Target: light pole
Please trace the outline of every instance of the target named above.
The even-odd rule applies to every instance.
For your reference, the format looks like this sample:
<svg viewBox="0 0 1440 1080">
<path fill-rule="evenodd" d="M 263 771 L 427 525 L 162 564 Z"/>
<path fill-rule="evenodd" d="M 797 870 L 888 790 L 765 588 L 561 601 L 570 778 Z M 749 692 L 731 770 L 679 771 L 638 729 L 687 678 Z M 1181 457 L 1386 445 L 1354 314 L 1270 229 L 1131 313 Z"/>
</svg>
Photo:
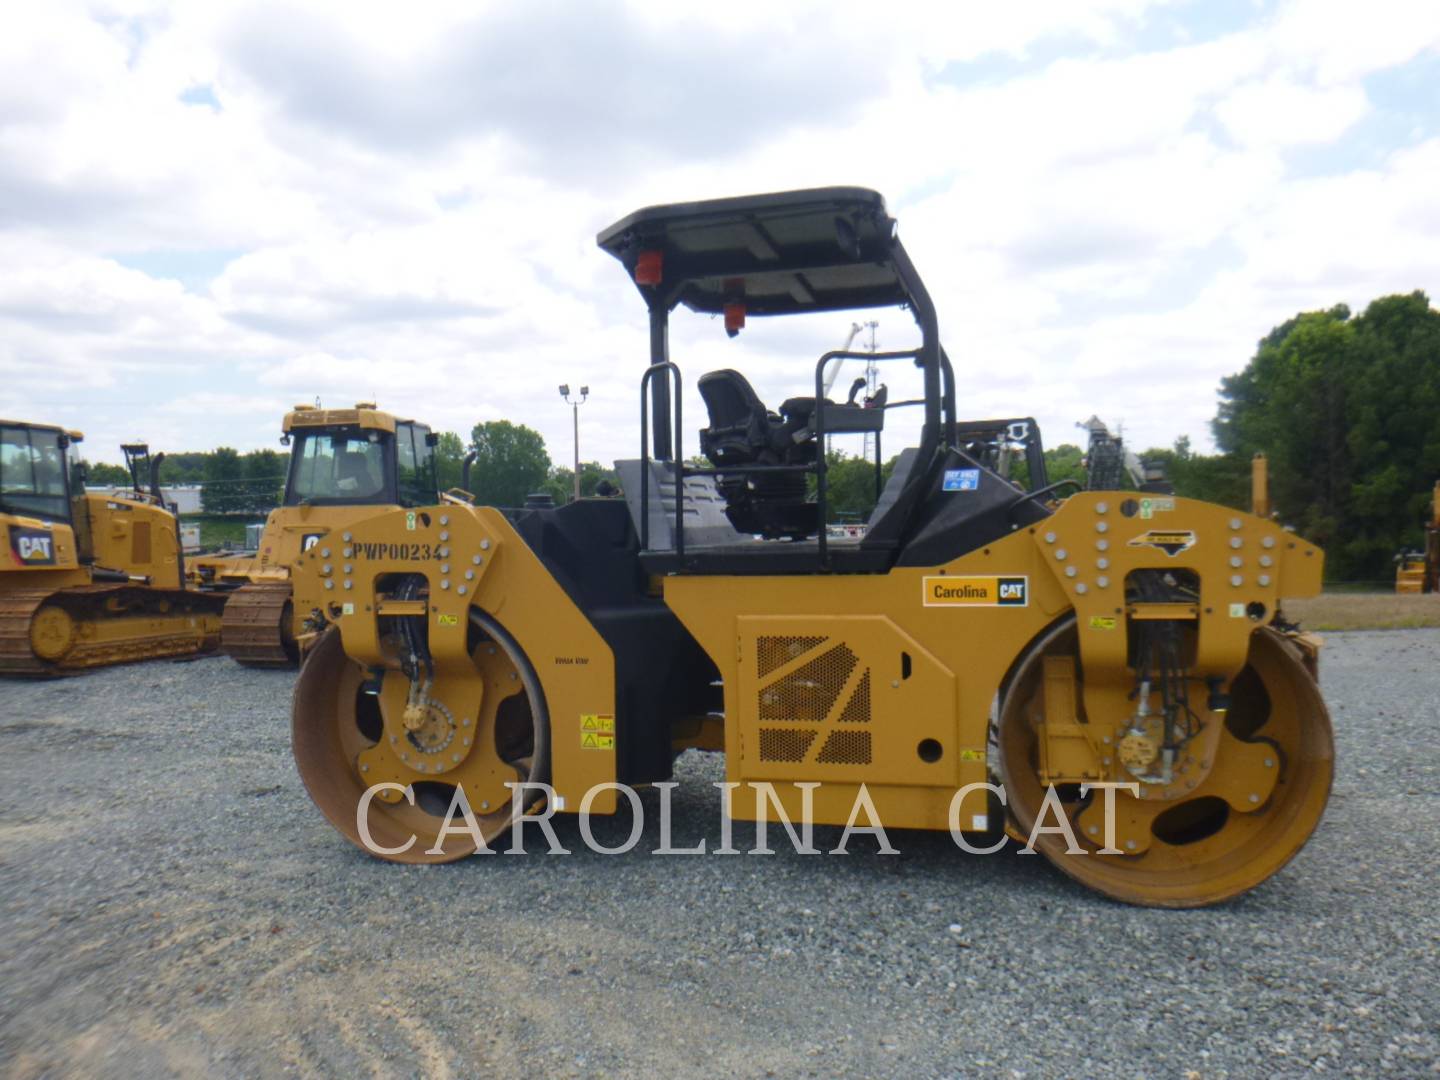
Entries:
<svg viewBox="0 0 1440 1080">
<path fill-rule="evenodd" d="M 578 445 L 578 410 L 580 405 L 584 404 L 588 396 L 588 386 L 581 386 L 579 390 L 579 399 L 574 401 L 570 400 L 570 388 L 568 384 L 561 384 L 558 389 L 560 394 L 565 401 L 572 406 L 574 442 L 573 497 L 577 501 L 581 497 L 580 460 Z"/>
</svg>

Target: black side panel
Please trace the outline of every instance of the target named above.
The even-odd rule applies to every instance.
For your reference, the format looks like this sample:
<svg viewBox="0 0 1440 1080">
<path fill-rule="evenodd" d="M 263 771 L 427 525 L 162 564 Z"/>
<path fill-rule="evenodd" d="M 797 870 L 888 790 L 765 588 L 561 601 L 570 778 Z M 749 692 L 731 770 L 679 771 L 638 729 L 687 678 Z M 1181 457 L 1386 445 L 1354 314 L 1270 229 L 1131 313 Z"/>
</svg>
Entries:
<svg viewBox="0 0 1440 1080">
<path fill-rule="evenodd" d="M 718 708 L 718 695 L 710 685 L 719 678 L 714 666 L 662 600 L 647 595 L 648 577 L 639 564 L 638 540 L 624 499 L 583 499 L 555 509 L 506 511 L 518 532 L 603 637 L 615 656 L 617 779 L 634 785 L 671 777 L 671 719 Z M 571 731 L 578 718 L 551 717 L 559 738 Z M 530 657 L 541 673 L 550 657 Z"/>
<path fill-rule="evenodd" d="M 904 566 L 937 566 L 1002 538 L 1017 530 L 1049 515 L 1035 500 L 1025 500 L 1025 493 L 958 449 L 947 450 L 942 469 L 935 470 L 895 565 Z"/>
</svg>

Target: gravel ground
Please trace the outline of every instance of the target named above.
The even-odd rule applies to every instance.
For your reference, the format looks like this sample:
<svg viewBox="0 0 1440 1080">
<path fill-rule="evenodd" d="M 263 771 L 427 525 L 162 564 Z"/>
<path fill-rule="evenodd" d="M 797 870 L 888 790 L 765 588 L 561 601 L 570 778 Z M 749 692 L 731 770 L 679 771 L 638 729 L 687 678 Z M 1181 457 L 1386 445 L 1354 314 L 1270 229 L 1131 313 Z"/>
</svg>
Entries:
<svg viewBox="0 0 1440 1080">
<path fill-rule="evenodd" d="M 1332 635 L 1323 666 L 1340 752 L 1336 791 L 1316 838 L 1284 872 L 1247 896 L 1213 910 L 1173 912 L 1125 908 L 1083 891 L 1039 858 L 962 856 L 945 835 L 894 834 L 902 855 L 882 858 L 858 841 L 851 857 L 657 857 L 655 814 L 634 854 L 610 859 L 587 852 L 572 819 L 558 826 L 570 857 L 478 858 L 447 867 L 398 867 L 369 859 L 331 832 L 306 797 L 288 756 L 289 673 L 246 671 L 225 659 L 143 665 L 52 683 L 0 683 L 0 1072 L 18 1076 L 492 1075 L 1061 1076 L 1199 1077 L 1292 1075 L 1313 1070 L 1358 1075 L 1440 1075 L 1440 912 L 1435 865 L 1440 836 L 1440 629 Z M 679 763 L 674 842 L 719 841 L 718 759 L 689 752 Z M 630 824 L 620 819 L 596 828 L 599 839 L 619 844 Z"/>
</svg>

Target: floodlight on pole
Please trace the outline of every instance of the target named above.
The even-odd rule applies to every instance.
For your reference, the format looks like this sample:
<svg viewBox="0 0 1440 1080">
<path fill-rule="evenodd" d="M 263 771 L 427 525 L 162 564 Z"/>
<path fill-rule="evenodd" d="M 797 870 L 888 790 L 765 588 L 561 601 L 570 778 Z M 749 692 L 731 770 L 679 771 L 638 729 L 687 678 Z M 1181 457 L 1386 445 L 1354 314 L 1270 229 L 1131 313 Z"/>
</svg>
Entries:
<svg viewBox="0 0 1440 1080">
<path fill-rule="evenodd" d="M 580 386 L 578 399 L 571 401 L 569 384 L 561 384 L 558 388 L 563 399 L 572 406 L 574 455 L 573 460 L 573 497 L 576 501 L 581 497 L 580 482 L 580 458 L 578 444 L 578 407 L 586 402 L 589 392 L 588 386 Z"/>
</svg>

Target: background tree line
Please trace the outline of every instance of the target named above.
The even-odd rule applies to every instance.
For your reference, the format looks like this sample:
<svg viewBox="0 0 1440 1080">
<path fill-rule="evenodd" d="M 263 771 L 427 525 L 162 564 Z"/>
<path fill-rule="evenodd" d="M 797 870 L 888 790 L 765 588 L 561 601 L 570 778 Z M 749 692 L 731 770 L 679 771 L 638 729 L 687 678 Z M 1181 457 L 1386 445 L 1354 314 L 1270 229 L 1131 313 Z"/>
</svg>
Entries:
<svg viewBox="0 0 1440 1080">
<path fill-rule="evenodd" d="M 1440 316 L 1423 291 L 1378 298 L 1357 317 L 1344 305 L 1287 319 L 1263 338 L 1244 370 L 1222 380 L 1212 430 L 1218 454 L 1198 454 L 1183 435 L 1171 447 L 1143 450 L 1141 459 L 1161 463 L 1179 495 L 1243 509 L 1249 508 L 1251 460 L 1258 451 L 1269 457 L 1271 502 L 1278 519 L 1326 549 L 1326 576 L 1333 581 L 1389 583 L 1397 552 L 1421 547 L 1434 485 L 1440 478 Z M 832 520 L 864 520 L 873 502 L 874 465 L 855 457 L 831 457 Z M 1085 478 L 1082 448 L 1063 443 L 1045 452 L 1049 480 Z"/>
<path fill-rule="evenodd" d="M 1168 448 L 1151 448 L 1139 456 L 1163 464 L 1178 494 L 1238 508 L 1248 507 L 1251 457 L 1263 451 L 1270 460 L 1272 501 L 1278 518 L 1327 550 L 1327 574 L 1332 580 L 1381 582 L 1391 578 L 1395 553 L 1421 543 L 1432 486 L 1440 476 L 1440 317 L 1422 291 L 1379 298 L 1356 318 L 1345 305 L 1291 317 L 1267 334 L 1244 369 L 1222 380 L 1213 431 L 1218 454 L 1197 454 L 1185 435 Z M 541 434 L 524 425 L 500 419 L 474 425 L 467 440 L 452 432 L 441 433 L 435 452 L 440 490 L 461 486 L 462 460 L 472 450 L 471 490 L 480 504 L 518 507 L 532 494 L 545 493 L 561 504 L 572 496 L 573 472 L 552 462 Z M 203 509 L 212 514 L 262 514 L 280 502 L 287 465 L 286 455 L 270 449 L 241 453 L 223 446 L 213 451 L 168 454 L 161 469 L 162 484 L 201 483 Z M 863 522 L 875 502 L 874 464 L 836 450 L 827 457 L 831 522 Z M 1086 479 L 1082 448 L 1063 443 L 1045 451 L 1049 480 Z M 618 487 L 615 471 L 593 461 L 581 465 L 581 493 L 589 497 L 604 480 Z M 118 465 L 90 465 L 91 484 L 129 485 L 128 474 Z M 882 482 L 894 468 L 895 458 L 882 465 Z"/>
<path fill-rule="evenodd" d="M 507 507 L 523 505 L 530 494 L 549 494 L 558 504 L 568 501 L 573 495 L 573 469 L 552 464 L 542 436 L 529 427 L 506 420 L 483 422 L 472 427 L 469 444 L 456 432 L 441 432 L 434 450 L 439 491 L 461 487 L 464 457 L 472 449 L 478 454 L 471 470 L 471 486 L 478 503 Z M 288 454 L 270 448 L 245 452 L 223 446 L 211 451 L 167 453 L 160 467 L 160 483 L 167 486 L 200 485 L 202 513 L 216 515 L 264 515 L 282 500 L 289 460 Z M 123 466 L 97 462 L 86 464 L 89 487 L 131 487 L 131 476 Z M 581 464 L 581 496 L 594 495 L 600 483 L 607 480 L 618 488 L 617 472 L 594 461 Z"/>
</svg>

